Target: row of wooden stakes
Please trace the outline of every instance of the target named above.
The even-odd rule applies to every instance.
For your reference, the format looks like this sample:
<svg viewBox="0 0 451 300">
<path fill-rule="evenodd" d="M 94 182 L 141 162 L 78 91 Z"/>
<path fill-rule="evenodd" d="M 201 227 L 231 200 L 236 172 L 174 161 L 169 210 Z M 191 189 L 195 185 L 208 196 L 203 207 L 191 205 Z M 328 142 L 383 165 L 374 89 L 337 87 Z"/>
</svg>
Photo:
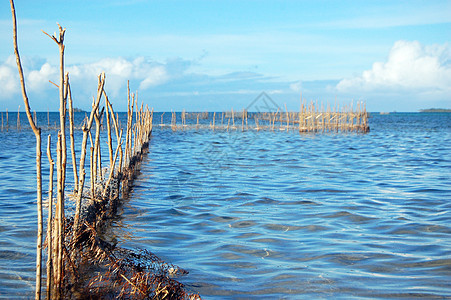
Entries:
<svg viewBox="0 0 451 300">
<path fill-rule="evenodd" d="M 301 132 L 358 132 L 365 133 L 369 131 L 368 116 L 365 106 L 361 107 L 359 102 L 355 111 L 352 105 L 343 107 L 341 111 L 338 106 L 331 110 L 329 105 L 327 110 L 317 108 L 312 102 L 310 105 L 301 104 L 301 108 L 299 112 L 249 112 L 244 109 L 238 112 L 233 110 L 220 113 L 215 112 L 211 113 L 206 112 L 196 113 L 183 111 L 180 115 L 180 123 L 176 124 L 178 119 L 176 111 L 171 113 L 171 123 L 163 123 L 164 112 L 161 116 L 161 122 L 157 125 L 161 128 L 169 128 L 174 131 L 181 130 L 200 129 L 223 130 L 242 130 L 240 131 L 257 130 L 286 131 L 295 130 Z M 210 120 L 208 124 L 203 120 Z"/>
<path fill-rule="evenodd" d="M 89 117 L 85 119 L 82 128 L 83 135 L 81 147 L 81 154 L 77 164 L 74 137 L 73 107 L 68 74 L 66 73 L 64 83 L 67 87 L 68 92 L 65 96 L 61 110 L 65 112 L 67 103 L 69 107 L 68 113 L 69 117 L 70 147 L 74 180 L 74 190 L 66 196 L 66 186 L 65 181 L 67 165 L 67 151 L 65 131 L 66 113 L 62 113 L 61 128 L 58 134 L 56 151 L 57 155 L 56 163 L 52 158 L 51 149 L 51 135 L 48 136 L 47 154 L 50 166 L 48 198 L 48 215 L 46 241 L 47 249 L 47 283 L 46 288 L 47 298 L 62 298 L 61 293 L 67 285 L 67 272 L 69 264 L 75 270 L 82 258 L 76 246 L 80 239 L 80 234 L 86 226 L 94 226 L 102 221 L 102 211 L 95 211 L 101 204 L 103 207 L 110 206 L 119 198 L 121 193 L 126 195 L 130 186 L 129 181 L 133 179 L 136 162 L 141 160 L 143 151 L 148 147 L 148 143 L 152 130 L 152 121 L 153 113 L 147 108 L 138 108 L 134 94 L 128 88 L 128 104 L 127 125 L 125 137 L 125 149 L 123 149 L 123 130 L 119 125 L 111 103 L 104 89 L 105 77 L 103 73 L 99 76 L 97 95 Z M 109 164 L 108 168 L 103 168 L 101 163 L 100 120 L 105 112 L 106 117 Z M 65 214 L 65 201 L 68 197 L 72 197 L 76 204 L 75 212 L 72 222 Z M 89 172 L 90 180 L 90 187 L 86 189 L 85 184 L 87 172 L 86 162 L 88 137 L 91 143 Z M 56 201 L 54 204 L 53 177 L 55 162 L 57 166 L 57 176 Z M 113 152 L 112 130 L 115 134 L 117 141 Z M 102 94 L 105 102 L 104 108 L 100 109 Z M 94 138 L 91 130 L 95 121 L 95 133 Z M 132 122 L 135 113 L 136 121 Z"/>
<path fill-rule="evenodd" d="M 64 72 L 64 40 L 65 30 L 59 25 L 59 35 L 49 36 L 58 45 L 60 52 L 60 70 L 59 83 L 54 84 L 59 88 L 60 111 L 60 122 L 56 142 L 56 147 L 52 147 L 52 135 L 47 137 L 47 155 L 49 163 L 48 213 L 45 245 L 43 241 L 44 233 L 43 210 L 41 130 L 37 125 L 36 118 L 31 112 L 17 42 L 17 27 L 14 1 L 10 0 L 13 23 L 13 33 L 14 49 L 21 82 L 21 89 L 28 121 L 36 139 L 37 209 L 38 222 L 36 256 L 36 283 L 35 298 L 40 300 L 42 291 L 43 246 L 47 246 L 46 281 L 46 299 L 53 299 L 87 297 L 96 297 L 116 295 L 127 298 L 140 293 L 141 297 L 162 294 L 187 296 L 182 285 L 164 274 L 156 274 L 151 271 L 143 273 L 142 266 L 119 261 L 112 251 L 131 257 L 138 257 L 134 253 L 109 246 L 98 237 L 97 227 L 102 228 L 115 213 L 120 198 L 126 197 L 134 179 L 140 163 L 148 149 L 152 128 L 153 112 L 148 107 L 138 106 L 138 100 L 128 87 L 128 107 L 126 133 L 122 128 L 104 89 L 105 81 L 105 73 L 99 74 L 97 92 L 93 100 L 92 109 L 82 126 L 82 139 L 80 155 L 77 161 L 74 138 L 76 132 L 74 124 L 74 111 L 68 72 Z M 100 120 L 104 114 L 106 119 L 109 166 L 105 169 L 101 164 Z M 67 157 L 70 150 L 74 180 L 74 191 L 67 191 L 66 174 L 68 168 Z M 94 266 L 107 273 L 99 273 L 101 279 L 103 275 L 111 279 L 103 287 L 97 276 L 87 271 Z M 66 201 L 71 198 L 75 201 L 75 213 L 71 216 L 66 215 Z M 88 294 L 106 287 L 105 294 Z M 86 166 L 86 158 L 89 150 L 90 166 Z M 52 156 L 52 148 L 56 148 L 56 161 Z M 54 170 L 56 164 L 56 186 L 54 190 Z M 153 255 L 147 254 L 148 259 L 154 259 Z M 88 138 L 92 144 L 88 150 Z M 86 182 L 90 182 L 90 187 L 85 187 Z M 67 144 L 67 130 L 70 148 Z M 113 134 L 117 141 L 113 144 Z M 159 272 L 165 272 L 160 266 Z M 101 109 L 102 98 L 104 105 Z M 95 135 L 93 127 L 95 122 Z"/>
<path fill-rule="evenodd" d="M 171 124 L 165 124 L 163 120 L 165 112 L 160 115 L 161 120 L 158 126 L 161 128 L 170 128 L 174 131 L 188 129 L 236 130 L 241 129 L 242 131 L 249 130 L 297 130 L 301 132 L 362 132 L 364 133 L 369 131 L 368 114 L 365 106 L 358 103 L 355 111 L 352 105 L 342 107 L 341 112 L 339 106 L 335 107 L 331 109 L 329 104 L 325 111 L 323 104 L 319 107 L 312 102 L 308 105 L 302 103 L 299 112 L 288 111 L 282 112 L 278 110 L 275 112 L 249 112 L 245 109 L 238 111 L 233 110 L 220 113 L 198 112 L 187 112 L 184 110 L 179 114 L 181 123 L 177 124 L 177 112 L 171 111 Z M 6 109 L 6 128 L 8 128 L 8 112 Z M 17 123 L 17 128 L 20 129 L 20 119 L 18 114 Z M 47 113 L 48 122 L 47 127 L 50 128 L 49 113 Z M 34 112 L 34 120 L 37 125 L 36 111 Z M 208 120 L 212 119 L 208 125 L 202 120 Z M 3 131 L 3 112 L 1 112 L 2 124 Z M 192 122 L 187 122 L 187 120 L 196 120 L 196 123 Z M 53 128 L 57 128 L 56 124 Z"/>
</svg>

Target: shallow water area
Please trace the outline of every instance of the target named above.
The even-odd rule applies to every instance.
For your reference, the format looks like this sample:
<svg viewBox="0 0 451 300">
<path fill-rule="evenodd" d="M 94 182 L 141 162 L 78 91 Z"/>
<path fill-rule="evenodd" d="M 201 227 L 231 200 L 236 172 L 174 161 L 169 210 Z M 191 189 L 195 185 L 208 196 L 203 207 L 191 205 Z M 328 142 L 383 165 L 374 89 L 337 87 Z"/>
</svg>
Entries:
<svg viewBox="0 0 451 300">
<path fill-rule="evenodd" d="M 130 198 L 124 202 L 108 238 L 125 247 L 147 249 L 166 260 L 190 272 L 176 279 L 206 298 L 392 298 L 438 298 L 451 297 L 451 182 L 451 114 L 429 113 L 397 113 L 386 115 L 372 114 L 369 133 L 301 133 L 290 131 L 193 130 L 173 130 L 155 125 L 148 156 L 144 161 Z M 9 129 L 0 133 L 0 298 L 33 298 L 34 278 L 36 231 L 35 141 L 32 131 Z M 47 114 L 41 114 L 43 124 Z M 69 186 L 71 172 L 68 168 Z"/>
<path fill-rule="evenodd" d="M 190 272 L 181 281 L 205 297 L 228 296 L 242 298 L 253 296 L 268 298 L 299 297 L 303 298 L 356 297 L 382 298 L 411 297 L 451 297 L 451 239 L 450 216 L 451 116 L 446 114 L 395 114 L 391 115 L 374 115 L 370 122 L 373 130 L 368 134 L 343 133 L 317 134 L 299 134 L 295 132 L 209 131 L 155 131 L 151 143 L 149 159 L 144 163 L 132 197 L 124 208 L 121 225 L 129 228 L 130 239 L 123 242 L 125 246 L 147 248 Z"/>
</svg>

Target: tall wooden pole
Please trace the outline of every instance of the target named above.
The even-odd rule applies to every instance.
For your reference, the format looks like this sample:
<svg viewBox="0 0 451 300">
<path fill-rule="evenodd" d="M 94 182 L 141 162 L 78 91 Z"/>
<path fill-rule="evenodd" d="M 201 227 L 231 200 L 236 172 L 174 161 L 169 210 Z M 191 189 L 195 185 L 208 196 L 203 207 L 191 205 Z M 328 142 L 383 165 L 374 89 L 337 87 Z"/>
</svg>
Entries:
<svg viewBox="0 0 451 300">
<path fill-rule="evenodd" d="M 76 194 L 78 191 L 78 178 L 77 163 L 75 151 L 74 134 L 74 118 L 73 101 L 72 99 L 70 86 L 69 82 L 67 82 L 68 90 L 68 95 L 69 113 L 69 117 L 70 139 L 72 159 L 72 160 L 74 179 L 74 193 Z"/>
<path fill-rule="evenodd" d="M 26 90 L 24 77 L 17 42 L 17 26 L 15 8 L 13 0 L 10 1 L 13 25 L 13 35 L 14 49 L 21 85 L 21 90 L 24 102 L 26 114 L 31 127 L 36 137 L 36 162 L 37 184 L 37 206 L 38 222 L 37 245 L 36 270 L 36 287 L 35 298 L 40 300 L 41 294 L 41 273 L 42 269 L 41 265 L 42 257 L 42 235 L 43 231 L 42 208 L 42 185 L 41 162 L 41 158 L 42 154 L 41 149 L 41 129 L 37 127 L 33 120 Z"/>
<path fill-rule="evenodd" d="M 48 136 L 48 141 L 47 154 L 50 166 L 49 183 L 48 198 L 49 196 L 48 207 L 48 211 L 47 234 L 47 246 L 48 250 L 47 265 L 47 296 L 46 294 L 47 299 L 51 299 L 51 293 L 52 271 L 52 267 L 53 263 L 52 256 L 53 256 L 52 251 L 53 247 L 52 236 L 52 222 L 53 216 L 52 212 L 53 206 L 53 184 L 54 162 L 52 158 L 50 146 L 51 146 L 51 135 Z"/>
</svg>

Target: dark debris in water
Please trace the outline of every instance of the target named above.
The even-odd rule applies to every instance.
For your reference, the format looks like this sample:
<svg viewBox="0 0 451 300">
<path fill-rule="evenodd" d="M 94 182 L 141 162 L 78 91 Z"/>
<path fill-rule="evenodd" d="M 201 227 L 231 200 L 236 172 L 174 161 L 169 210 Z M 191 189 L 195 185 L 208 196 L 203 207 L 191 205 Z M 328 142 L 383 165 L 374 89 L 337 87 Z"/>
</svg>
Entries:
<svg viewBox="0 0 451 300">
<path fill-rule="evenodd" d="M 187 291 L 182 283 L 178 282 L 175 277 L 188 274 L 186 270 L 172 264 L 165 262 L 149 250 L 141 249 L 132 250 L 115 246 L 101 239 L 93 226 L 85 222 L 76 236 L 66 235 L 66 247 L 64 287 L 61 293 L 62 298 L 91 299 L 200 299 L 199 295 Z M 69 219 L 67 232 L 71 232 L 72 223 Z"/>
</svg>

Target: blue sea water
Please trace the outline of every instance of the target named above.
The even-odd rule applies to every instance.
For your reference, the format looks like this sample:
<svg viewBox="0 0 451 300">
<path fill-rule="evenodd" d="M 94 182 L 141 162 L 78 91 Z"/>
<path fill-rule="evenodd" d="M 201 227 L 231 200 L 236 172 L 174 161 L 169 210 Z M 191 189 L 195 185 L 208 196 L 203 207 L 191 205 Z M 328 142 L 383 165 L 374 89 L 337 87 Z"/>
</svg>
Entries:
<svg viewBox="0 0 451 300">
<path fill-rule="evenodd" d="M 451 113 L 393 113 L 388 115 L 370 114 L 370 133 L 301 133 L 294 131 L 251 131 L 173 130 L 158 127 L 161 118 L 157 115 L 148 155 L 143 162 L 131 195 L 121 206 L 108 238 L 124 247 L 147 249 L 166 260 L 190 272 L 177 278 L 191 291 L 198 292 L 205 298 L 265 298 L 269 299 L 342 298 L 451 298 Z M 35 140 L 31 130 L 14 128 L 16 115 L 10 113 L 10 129 L 0 132 L 0 298 L 33 298 L 36 225 Z M 47 113 L 38 113 L 39 123 L 47 125 Z M 56 133 L 54 129 L 45 129 L 43 135 Z M 47 176 L 49 167 L 45 164 L 43 174 Z M 50 114 L 52 124 L 58 114 Z M 67 174 L 69 187 L 71 172 L 69 168 Z M 163 117 L 170 123 L 170 113 Z M 85 114 L 78 114 L 79 123 Z M 21 123 L 27 123 L 24 114 Z"/>
</svg>

